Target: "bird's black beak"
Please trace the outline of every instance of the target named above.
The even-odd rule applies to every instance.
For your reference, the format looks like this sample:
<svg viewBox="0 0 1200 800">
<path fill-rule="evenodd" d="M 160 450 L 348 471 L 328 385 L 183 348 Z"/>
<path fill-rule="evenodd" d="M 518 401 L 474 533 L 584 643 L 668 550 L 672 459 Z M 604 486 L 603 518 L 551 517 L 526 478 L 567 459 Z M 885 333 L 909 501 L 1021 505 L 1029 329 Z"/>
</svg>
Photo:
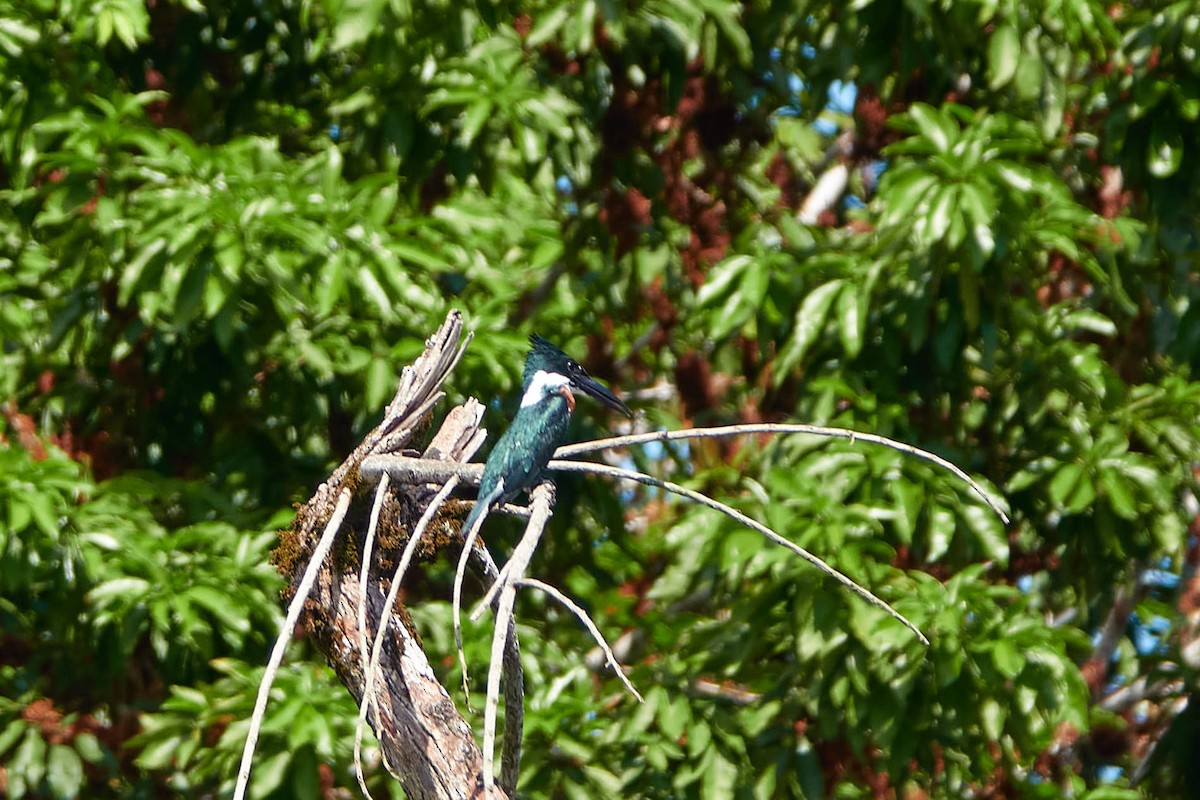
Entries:
<svg viewBox="0 0 1200 800">
<path fill-rule="evenodd" d="M 587 375 L 576 377 L 571 381 L 574 386 L 612 409 L 620 412 L 631 419 L 634 413 L 613 393 L 609 389 Z"/>
</svg>

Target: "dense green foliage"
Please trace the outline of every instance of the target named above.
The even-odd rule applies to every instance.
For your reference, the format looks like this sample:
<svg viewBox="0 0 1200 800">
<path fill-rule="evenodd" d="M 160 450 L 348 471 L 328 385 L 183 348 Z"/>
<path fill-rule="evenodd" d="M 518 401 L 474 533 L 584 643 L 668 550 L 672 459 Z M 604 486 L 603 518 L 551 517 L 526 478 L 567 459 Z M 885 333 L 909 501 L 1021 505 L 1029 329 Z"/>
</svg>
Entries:
<svg viewBox="0 0 1200 800">
<path fill-rule="evenodd" d="M 281 619 L 268 551 L 292 509 L 376 420 L 398 374 L 451 307 L 463 308 L 477 337 L 449 387 L 456 397 L 511 398 L 529 331 L 542 331 L 621 389 L 651 427 L 767 420 L 819 422 L 892 436 L 946 455 L 1008 496 L 1014 523 L 1006 527 L 949 475 L 885 449 L 796 438 L 700 444 L 632 454 L 639 467 L 717 496 L 773 526 L 890 601 L 930 636 L 928 650 L 894 622 L 723 517 L 601 482 L 563 480 L 557 519 L 534 568 L 587 604 L 608 636 L 635 632 L 631 676 L 648 700 L 641 707 L 583 664 L 590 642 L 571 617 L 531 596 L 521 606 L 529 688 L 522 790 L 528 797 L 1130 797 L 1197 795 L 1200 592 L 1195 464 L 1200 448 L 1200 188 L 1200 34 L 1193 2 L 796 2 L 546 0 L 535 7 L 395 1 L 21 0 L 0 10 L 0 404 L 0 780 L 8 797 L 199 796 L 230 787 L 265 649 Z M 298 646 L 276 692 L 256 770 L 256 796 L 308 798 L 348 785 L 353 709 L 346 692 Z M 435 663 L 451 652 L 446 604 L 409 598 Z M 598 435 L 606 423 L 588 406 L 575 435 Z M 815 209 L 813 186 L 848 181 Z M 487 631 L 478 628 L 468 653 L 482 665 Z M 507 399 L 490 410 L 494 431 L 513 408 Z"/>
</svg>

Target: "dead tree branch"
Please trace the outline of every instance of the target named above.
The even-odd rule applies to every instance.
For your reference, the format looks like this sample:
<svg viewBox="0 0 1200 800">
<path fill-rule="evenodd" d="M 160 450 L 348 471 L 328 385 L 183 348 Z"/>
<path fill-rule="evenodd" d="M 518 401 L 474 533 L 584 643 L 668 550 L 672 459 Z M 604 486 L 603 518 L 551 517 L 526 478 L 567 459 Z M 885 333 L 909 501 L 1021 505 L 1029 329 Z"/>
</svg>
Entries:
<svg viewBox="0 0 1200 800">
<path fill-rule="evenodd" d="M 602 635 L 580 606 L 550 586 L 526 577 L 526 570 L 554 504 L 550 483 L 533 490 L 529 509 L 506 506 L 499 510 L 529 517 L 526 534 L 502 571 L 484 547 L 464 546 L 457 508 L 441 509 L 456 484 L 478 485 L 483 465 L 465 463 L 483 443 L 482 406 L 472 400 L 451 411 L 420 459 L 400 456 L 442 395 L 440 388 L 466 349 L 460 313 L 451 312 L 420 358 L 404 369 L 397 393 L 387 407 L 383 419 L 298 512 L 293 528 L 283 534 L 272 560 L 292 582 L 288 621 L 280 632 L 260 691 L 235 790 L 237 800 L 245 796 L 255 743 L 273 676 L 296 624 L 300 622 L 357 701 L 380 742 L 384 763 L 396 774 L 409 798 L 501 797 L 515 790 L 520 757 L 523 685 L 513 611 L 515 591 L 520 586 L 541 589 L 577 615 L 600 644 L 607 661 L 637 697 Z M 487 683 L 483 750 L 432 671 L 404 605 L 396 602 L 403 577 L 414 561 L 429 560 L 446 548 L 462 549 L 461 561 L 473 564 L 487 591 L 475 614 L 490 606 L 497 619 Z M 643 443 L 764 433 L 804 433 L 880 444 L 926 460 L 952 472 L 976 492 L 1007 522 L 1001 502 L 952 463 L 924 450 L 872 434 L 808 425 L 740 425 L 717 428 L 658 432 L 613 438 L 559 448 L 558 458 Z M 807 551 L 730 506 L 676 484 L 633 471 L 588 462 L 551 460 L 550 469 L 599 473 L 662 488 L 722 512 L 796 554 L 910 628 L 923 643 L 929 643 L 911 622 L 863 587 Z M 506 710 L 500 787 L 493 787 L 492 767 L 499 689 L 503 675 Z M 455 594 L 462 590 L 457 576 Z"/>
<path fill-rule="evenodd" d="M 394 569 L 420 520 L 445 481 L 408 482 L 390 487 L 379 496 L 375 524 L 377 539 L 368 552 L 366 537 L 374 497 L 360 471 L 364 459 L 402 450 L 426 422 L 445 382 L 466 347 L 461 314 L 452 311 L 419 358 L 403 371 L 398 390 L 386 409 L 383 420 L 300 508 L 292 528 L 284 532 L 272 560 L 291 581 L 292 613 L 277 642 L 278 661 L 298 619 L 356 701 L 374 708 L 368 719 L 381 746 L 385 764 L 393 768 L 409 798 L 468 798 L 478 796 L 482 786 L 484 760 L 471 729 L 437 679 L 403 604 L 392 609 L 383 599 L 393 588 Z M 471 457 L 483 441 L 482 407 L 472 401 L 451 411 L 425 453 L 425 462 L 461 462 Z M 501 797 L 516 785 L 523 691 L 515 629 L 502 659 L 508 706 L 501 788 L 491 796 Z M 414 543 L 415 559 L 428 560 L 443 548 L 457 546 L 458 512 L 433 510 L 426 522 L 428 542 Z M 235 796 L 245 796 L 255 737 L 249 737 Z M 499 575 L 494 561 L 481 554 L 475 564 L 486 579 Z M 380 665 L 375 677 L 362 655 L 365 651 Z M 266 679 L 259 693 L 264 702 L 270 687 Z M 310 575 L 311 588 L 300 581 Z"/>
</svg>

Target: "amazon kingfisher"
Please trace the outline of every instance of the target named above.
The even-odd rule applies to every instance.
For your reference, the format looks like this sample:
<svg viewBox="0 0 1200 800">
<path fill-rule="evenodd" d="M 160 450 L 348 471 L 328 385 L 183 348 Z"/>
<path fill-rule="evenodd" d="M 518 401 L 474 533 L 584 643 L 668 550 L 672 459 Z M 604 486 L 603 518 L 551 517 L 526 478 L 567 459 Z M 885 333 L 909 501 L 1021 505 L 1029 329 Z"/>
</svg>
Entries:
<svg viewBox="0 0 1200 800">
<path fill-rule="evenodd" d="M 537 334 L 530 336 L 531 348 L 525 360 L 520 407 L 511 424 L 496 444 L 485 463 L 478 499 L 462 528 L 463 536 L 469 534 L 479 517 L 499 505 L 509 502 L 538 482 L 554 452 L 565 440 L 570 416 L 576 406 L 572 389 L 585 392 L 611 408 L 632 418 L 632 411 L 610 390 L 588 375 L 583 367 L 561 350 Z"/>
</svg>

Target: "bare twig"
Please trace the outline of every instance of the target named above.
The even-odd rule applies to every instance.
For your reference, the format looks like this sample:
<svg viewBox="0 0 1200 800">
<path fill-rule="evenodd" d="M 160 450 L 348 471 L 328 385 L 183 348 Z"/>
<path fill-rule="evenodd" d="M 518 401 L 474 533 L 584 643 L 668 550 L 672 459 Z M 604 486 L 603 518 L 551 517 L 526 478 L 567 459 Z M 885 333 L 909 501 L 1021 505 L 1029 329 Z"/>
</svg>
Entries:
<svg viewBox="0 0 1200 800">
<path fill-rule="evenodd" d="M 1129 684 L 1119 687 L 1102 699 L 1099 705 L 1104 710 L 1119 714 L 1126 712 L 1129 708 L 1146 699 L 1152 699 L 1160 705 L 1167 700 L 1185 695 L 1187 688 L 1186 682 L 1178 678 L 1165 678 L 1151 682 L 1147 676 L 1141 676 Z M 1178 671 L 1165 669 L 1165 667 L 1175 665 L 1163 665 L 1163 672 Z"/>
<path fill-rule="evenodd" d="M 752 691 L 742 686 L 721 684 L 706 678 L 700 678 L 693 682 L 692 689 L 698 695 L 727 701 L 739 706 L 749 706 L 757 703 L 763 698 L 761 694 Z"/>
<path fill-rule="evenodd" d="M 284 622 L 274 645 L 258 691 L 243 752 L 234 793 L 234 800 L 243 800 L 247 789 L 253 756 L 265 713 L 266 706 L 274 679 L 309 593 L 349 508 L 351 497 L 350 491 L 344 488 L 338 495 L 337 504 L 315 548 L 291 602 Z"/>
<path fill-rule="evenodd" d="M 469 617 L 473 622 L 477 622 L 482 614 L 483 609 L 491 605 L 496 601 L 497 595 L 502 588 L 513 580 L 511 576 L 514 570 L 512 557 L 510 557 L 501 569 L 497 577 L 487 589 L 483 597 L 472 610 Z M 527 525 L 531 524 L 533 518 L 531 513 L 530 521 Z"/>
<path fill-rule="evenodd" d="M 361 667 L 365 674 L 369 671 L 370 651 L 368 646 L 367 619 L 367 592 L 372 552 L 376 537 L 381 510 L 391 481 L 384 475 L 377 486 L 364 544 L 360 567 L 358 606 L 357 611 L 358 632 L 360 647 Z M 374 799 L 367 785 L 361 761 L 362 722 L 356 728 L 356 737 L 353 762 L 354 771 L 363 795 L 370 800 Z M 364 708 L 372 706 L 370 695 L 364 691 L 362 704 Z M 378 711 L 376 707 L 376 726 L 379 726 Z M 385 609 L 384 614 L 388 613 L 389 609 Z"/>
<path fill-rule="evenodd" d="M 555 587 L 536 579 L 524 578 L 516 581 L 517 585 L 535 588 L 549 595 L 567 608 L 587 629 L 603 652 L 607 662 L 629 691 L 641 703 L 644 699 L 625 674 L 615 655 L 597 626 L 584 609 Z"/>
<path fill-rule="evenodd" d="M 511 584 L 505 584 L 500 596 L 496 613 L 496 623 L 493 635 L 492 650 L 487 677 L 487 691 L 485 703 L 485 714 L 483 750 L 483 781 L 485 797 L 490 797 L 493 785 L 494 755 L 501 667 L 500 658 L 505 648 L 509 629 L 514 622 L 513 608 L 515 597 L 515 589 Z"/>
<path fill-rule="evenodd" d="M 746 434 L 765 433 L 804 434 L 847 439 L 852 443 L 859 440 L 884 446 L 930 462 L 954 474 L 980 496 L 1006 524 L 1010 521 L 999 500 L 952 462 L 923 449 L 879 435 L 838 428 L 800 424 L 776 424 L 762 423 L 668 431 L 658 431 L 607 438 L 559 447 L 555 454 L 558 459 L 565 459 L 605 449 L 641 444 L 699 438 L 722 438 Z"/>
<path fill-rule="evenodd" d="M 762 524 L 731 507 L 693 490 L 634 471 L 591 462 L 556 460 L 550 460 L 548 467 L 553 470 L 591 473 L 629 480 L 667 490 L 719 511 L 746 526 L 755 530 L 771 541 L 791 551 L 846 587 L 870 604 L 881 609 L 911 630 L 924 645 L 929 646 L 929 641 L 915 625 L 884 601 L 821 559 Z"/>
<path fill-rule="evenodd" d="M 560 447 L 554 455 L 561 460 L 606 449 L 650 443 L 701 438 L 724 438 L 747 434 L 764 433 L 805 434 L 867 442 L 884 446 L 930 462 L 952 473 L 970 487 L 1007 524 L 1010 520 L 1000 500 L 953 463 L 929 451 L 882 436 L 839 428 L 798 424 L 772 424 L 762 423 L 668 431 L 658 431 L 607 438 Z M 459 474 L 466 485 L 477 485 L 482 472 L 482 464 L 455 464 L 398 458 L 382 454 L 365 459 L 360 470 L 365 480 L 376 480 L 386 470 L 395 482 L 406 483 L 443 481 L 452 474 Z"/>
<path fill-rule="evenodd" d="M 360 567 L 360 586 L 364 587 L 368 585 L 370 567 L 373 548 L 377 532 L 380 513 L 390 482 L 388 476 L 384 475 L 378 484 L 363 548 Z M 366 592 L 359 592 L 358 613 L 358 627 L 361 643 L 362 667 L 366 669 L 369 658 L 369 649 L 367 645 L 366 622 L 367 605 L 366 600 Z"/>
<path fill-rule="evenodd" d="M 487 505 L 502 494 L 504 482 L 501 478 L 494 494 L 478 499 L 476 503 L 483 503 L 484 507 L 472 523 L 469 530 L 462 532 L 463 540 L 462 548 L 455 572 L 452 595 L 452 623 L 457 653 L 462 673 L 462 684 L 464 699 L 469 709 L 470 705 L 468 668 L 462 641 L 461 618 L 461 601 L 462 587 L 467 565 L 475 548 L 475 544 L 480 530 L 489 513 Z"/>
<path fill-rule="evenodd" d="M 523 673 L 514 616 L 508 617 L 503 660 L 503 672 L 506 714 L 504 736 L 502 741 L 501 786 L 510 796 L 515 796 L 519 771 L 523 730 Z M 476 557 L 486 565 L 485 575 L 498 576 L 498 570 L 486 548 L 475 548 Z M 501 627 L 497 606 L 497 630 Z"/>
<path fill-rule="evenodd" d="M 821 559 L 767 527 L 727 505 L 674 483 L 657 479 L 639 472 L 588 462 L 567 461 L 560 458 L 549 462 L 550 470 L 591 472 L 634 481 L 668 490 L 719 511 L 760 533 L 773 542 L 790 550 L 845 586 L 871 604 L 884 610 L 911 630 L 923 644 L 928 645 L 928 640 L 917 627 L 888 604 Z M 945 468 L 968 483 L 1003 519 L 1007 519 L 997 502 L 978 484 L 954 465 L 931 453 L 882 437 L 843 430 L 796 425 L 740 425 L 721 428 L 657 432 L 618 437 L 559 448 L 556 455 L 585 453 L 608 447 L 699 437 L 710 438 L 758 432 L 775 432 L 819 434 L 826 433 L 878 443 L 922 458 Z M 385 472 L 403 482 L 419 475 L 423 482 L 458 473 L 460 465 L 444 464 L 388 456 L 374 458 L 364 464 L 364 471 L 377 476 Z M 493 585 L 481 605 L 487 605 L 498 591 L 497 585 Z"/>
<path fill-rule="evenodd" d="M 490 793 L 493 783 L 492 773 L 494 757 L 495 737 L 502 655 L 505 649 L 515 598 L 514 582 L 500 577 L 493 583 L 492 590 L 501 587 L 488 669 L 483 749 L 485 797 Z M 525 532 L 510 556 L 506 569 L 518 579 L 522 578 L 553 511 L 554 487 L 550 481 L 542 481 L 531 491 L 531 514 Z M 474 620 L 491 602 L 492 591 L 471 614 Z"/>
<path fill-rule="evenodd" d="M 518 778 L 523 730 L 523 673 L 514 616 L 510 613 L 502 618 L 499 599 L 492 603 L 496 616 L 496 630 L 505 629 L 502 663 L 505 693 L 506 719 L 502 745 L 501 786 L 509 795 L 514 795 Z M 485 583 L 498 584 L 501 572 L 487 549 L 473 546 L 463 553 L 469 552 L 479 568 Z M 460 639 L 456 643 L 463 673 L 464 695 L 469 706 L 465 659 Z M 477 531 L 482 523 L 481 518 L 475 526 Z M 457 623 L 459 615 L 453 614 Z"/>
</svg>

